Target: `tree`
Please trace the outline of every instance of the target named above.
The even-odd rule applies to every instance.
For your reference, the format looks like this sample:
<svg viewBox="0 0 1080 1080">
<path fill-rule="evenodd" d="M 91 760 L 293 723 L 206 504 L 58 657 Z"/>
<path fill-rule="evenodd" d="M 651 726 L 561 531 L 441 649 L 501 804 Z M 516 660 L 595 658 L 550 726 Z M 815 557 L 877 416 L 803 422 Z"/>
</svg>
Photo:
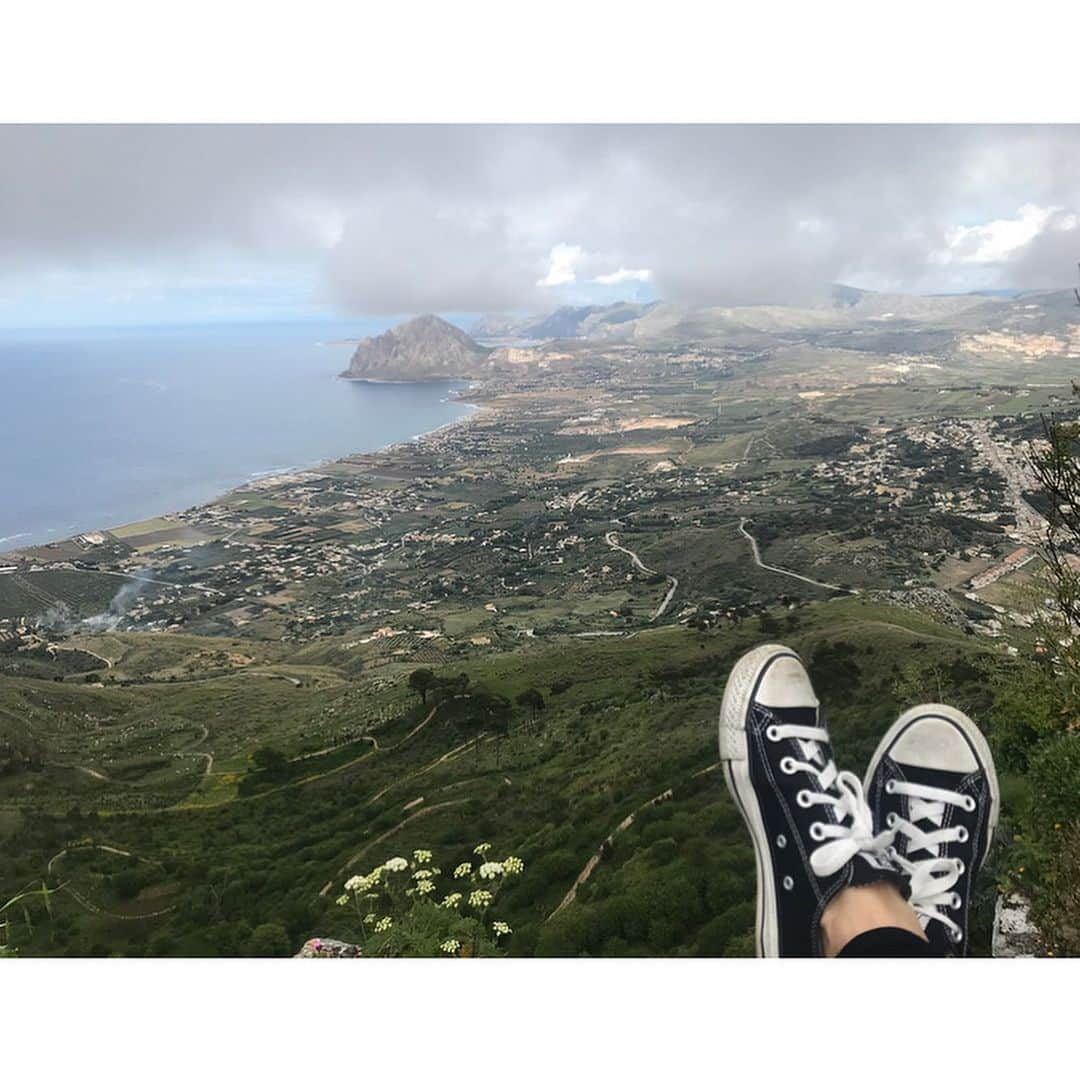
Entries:
<svg viewBox="0 0 1080 1080">
<path fill-rule="evenodd" d="M 517 696 L 516 700 L 518 704 L 528 708 L 530 711 L 530 729 L 536 722 L 538 713 L 545 708 L 545 702 L 541 692 L 534 688 L 531 688 L 524 691 Z"/>
<path fill-rule="evenodd" d="M 1045 498 L 1048 527 L 1043 549 L 1044 557 L 1050 570 L 1056 607 L 1061 618 L 1070 630 L 1080 624 L 1080 578 L 1069 556 L 1080 544 L 1080 423 L 1054 415 L 1043 418 L 1046 446 L 1032 454 L 1031 463 Z M 1073 383 L 1073 395 L 1080 397 L 1080 384 Z"/>
<path fill-rule="evenodd" d="M 270 772 L 274 772 L 283 768 L 287 762 L 285 755 L 274 747 L 265 746 L 257 749 L 252 755 L 252 761 L 256 768 Z"/>
<path fill-rule="evenodd" d="M 421 698 L 422 704 L 426 704 L 427 693 L 437 681 L 433 672 L 427 668 L 418 668 L 411 673 L 408 680 L 409 688 L 418 694 Z"/>
<path fill-rule="evenodd" d="M 281 957 L 289 955 L 291 947 L 288 935 L 284 927 L 278 923 L 266 923 L 258 926 L 252 933 L 248 943 L 248 955 L 255 957 Z"/>
</svg>

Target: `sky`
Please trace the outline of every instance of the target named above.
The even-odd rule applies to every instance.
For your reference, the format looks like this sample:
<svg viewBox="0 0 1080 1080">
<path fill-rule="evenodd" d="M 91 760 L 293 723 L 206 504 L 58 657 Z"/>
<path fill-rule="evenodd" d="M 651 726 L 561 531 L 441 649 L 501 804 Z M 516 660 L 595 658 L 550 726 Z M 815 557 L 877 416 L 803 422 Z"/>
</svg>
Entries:
<svg viewBox="0 0 1080 1080">
<path fill-rule="evenodd" d="M 887 291 L 925 292 L 1072 287 L 1080 254 L 1080 127 L 1030 126 L 508 125 L 226 126 L 0 125 L 0 327 L 393 317 L 429 312 L 545 311 L 560 304 L 660 299 L 686 304 L 807 303 L 821 297 L 832 281 Z"/>
</svg>

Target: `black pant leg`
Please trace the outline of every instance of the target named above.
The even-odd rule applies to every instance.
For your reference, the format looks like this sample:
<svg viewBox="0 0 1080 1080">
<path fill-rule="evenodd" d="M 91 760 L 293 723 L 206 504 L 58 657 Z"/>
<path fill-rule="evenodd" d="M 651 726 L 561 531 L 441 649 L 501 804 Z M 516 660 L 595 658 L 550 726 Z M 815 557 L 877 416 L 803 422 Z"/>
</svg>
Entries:
<svg viewBox="0 0 1080 1080">
<path fill-rule="evenodd" d="M 895 927 L 885 927 L 867 931 L 854 937 L 838 954 L 838 958 L 941 958 L 944 954 L 922 938 L 906 930 Z"/>
</svg>

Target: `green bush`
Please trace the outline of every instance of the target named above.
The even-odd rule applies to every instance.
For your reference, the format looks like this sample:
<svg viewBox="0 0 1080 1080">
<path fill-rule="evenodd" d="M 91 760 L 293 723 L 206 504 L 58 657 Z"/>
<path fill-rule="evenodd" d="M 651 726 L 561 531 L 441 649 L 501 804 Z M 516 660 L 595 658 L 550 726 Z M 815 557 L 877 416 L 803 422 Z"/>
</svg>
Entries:
<svg viewBox="0 0 1080 1080">
<path fill-rule="evenodd" d="M 265 923 L 256 927 L 252 933 L 248 943 L 247 955 L 254 957 L 281 957 L 288 956 L 291 951 L 289 937 L 284 927 L 278 923 Z"/>
<path fill-rule="evenodd" d="M 1045 829 L 1080 821 L 1080 734 L 1070 733 L 1045 740 L 1032 757 L 1029 770 L 1031 797 L 1031 815 Z"/>
</svg>

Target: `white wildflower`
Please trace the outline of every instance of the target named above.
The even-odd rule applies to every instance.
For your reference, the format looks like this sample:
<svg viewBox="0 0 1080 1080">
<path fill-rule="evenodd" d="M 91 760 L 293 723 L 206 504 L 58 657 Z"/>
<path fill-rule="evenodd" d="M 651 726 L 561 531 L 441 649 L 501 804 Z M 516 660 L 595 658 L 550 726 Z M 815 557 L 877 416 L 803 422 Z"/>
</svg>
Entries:
<svg viewBox="0 0 1080 1080">
<path fill-rule="evenodd" d="M 486 890 L 476 890 L 470 893 L 468 902 L 470 906 L 482 909 L 486 908 L 492 902 L 492 893 Z"/>
<path fill-rule="evenodd" d="M 368 913 L 363 920 L 364 924 L 369 925 L 375 922 L 376 916 L 374 913 Z"/>
<path fill-rule="evenodd" d="M 445 908 L 453 908 L 457 906 L 462 899 L 462 893 L 458 892 L 454 892 L 447 895 L 441 903 L 441 906 Z"/>
<path fill-rule="evenodd" d="M 512 934 L 513 932 L 509 925 L 503 921 L 497 921 L 493 923 L 493 930 L 496 936 L 503 936 Z"/>
<path fill-rule="evenodd" d="M 477 845 L 474 849 L 474 854 L 483 856 L 491 847 L 490 843 L 485 842 Z"/>
<path fill-rule="evenodd" d="M 415 871 L 412 876 L 416 880 L 422 880 L 431 878 L 433 875 L 431 869 L 421 869 Z"/>
<path fill-rule="evenodd" d="M 503 861 L 503 872 L 508 876 L 519 874 L 524 870 L 524 861 L 516 856 L 508 856 Z"/>
<path fill-rule="evenodd" d="M 432 858 L 432 851 L 424 849 L 420 849 L 413 852 L 413 857 L 416 863 L 421 865 L 430 862 Z"/>
<path fill-rule="evenodd" d="M 353 876 L 346 882 L 344 887 L 347 892 L 357 891 L 365 887 L 367 883 L 365 878 L 361 876 Z"/>
<path fill-rule="evenodd" d="M 384 869 L 391 872 L 400 872 L 405 870 L 409 867 L 407 861 L 401 857 L 395 857 L 388 860 L 383 866 Z"/>
<path fill-rule="evenodd" d="M 468 862 L 464 862 L 456 867 L 453 875 L 456 880 L 470 875 L 472 871 L 472 864 Z"/>
<path fill-rule="evenodd" d="M 449 954 L 456 954 L 460 948 L 460 942 L 456 939 L 449 939 L 442 942 L 440 946 L 441 950 Z"/>
<path fill-rule="evenodd" d="M 385 916 L 375 924 L 374 930 L 378 933 L 384 932 L 390 929 L 394 923 L 390 916 Z"/>
<path fill-rule="evenodd" d="M 423 880 L 418 883 L 416 891 L 422 896 L 435 891 L 435 883 L 429 880 Z"/>
<path fill-rule="evenodd" d="M 486 862 L 479 867 L 479 874 L 482 879 L 489 880 L 499 876 L 503 871 L 503 864 L 498 862 Z"/>
<path fill-rule="evenodd" d="M 348 894 L 343 894 L 336 898 L 337 906 L 344 906 L 348 904 L 350 900 Z"/>
</svg>

